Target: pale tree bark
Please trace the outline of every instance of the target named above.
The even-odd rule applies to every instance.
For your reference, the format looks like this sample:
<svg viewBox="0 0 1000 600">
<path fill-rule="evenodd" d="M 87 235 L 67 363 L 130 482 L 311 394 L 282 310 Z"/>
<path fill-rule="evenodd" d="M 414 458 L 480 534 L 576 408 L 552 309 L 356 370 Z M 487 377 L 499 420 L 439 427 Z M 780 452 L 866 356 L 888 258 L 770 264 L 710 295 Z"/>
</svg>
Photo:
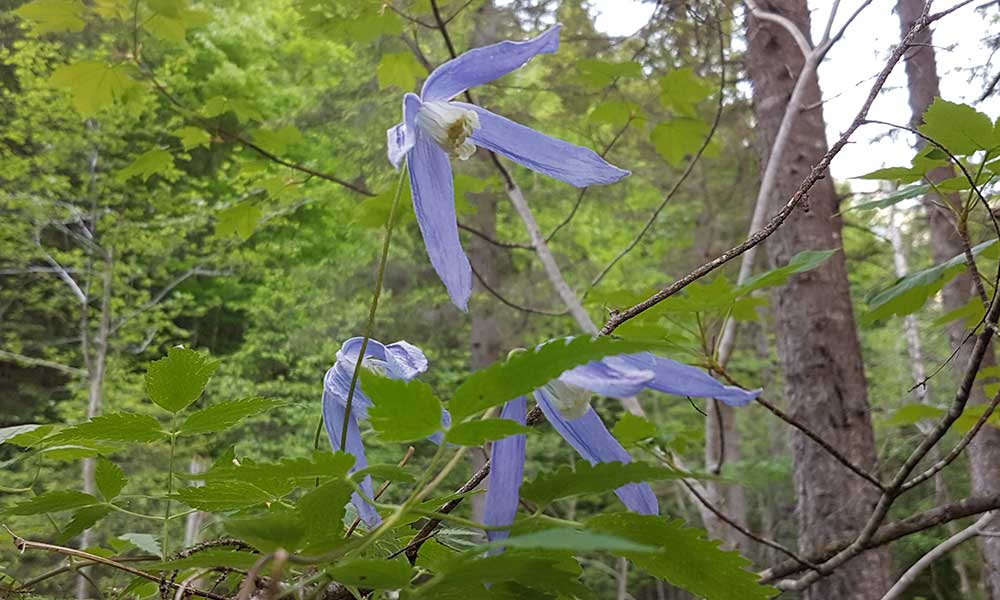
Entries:
<svg viewBox="0 0 1000 600">
<path fill-rule="evenodd" d="M 840 250 L 819 268 L 794 276 L 772 296 L 779 362 L 784 377 L 784 394 L 792 417 L 837 447 L 851 462 L 872 473 L 878 469 L 862 357 L 851 302 L 844 254 Z M 878 495 L 875 488 L 843 467 L 820 447 L 797 431 L 791 433 L 800 549 L 807 556 L 842 536 L 856 533 L 874 508 Z M 747 17 L 747 67 L 753 86 L 753 110 L 758 132 L 758 151 L 764 169 L 798 75 L 805 61 L 801 47 L 781 24 Z M 798 251 L 841 248 L 841 228 L 835 191 L 828 174 L 812 188 L 807 205 L 797 209 L 769 239 L 766 245 L 770 266 L 785 265 Z M 777 168 L 775 189 L 768 200 L 768 213 L 777 212 L 827 150 L 819 81 L 814 74 L 806 80 L 801 102 L 812 109 L 801 111 L 791 128 L 789 146 Z M 814 600 L 844 598 L 863 600 L 880 598 L 890 585 L 888 552 L 884 549 L 865 553 L 809 588 L 804 597 Z M 806 0 L 778 0 L 758 3 L 762 9 L 790 20 L 802 32 L 811 31 Z"/>
<path fill-rule="evenodd" d="M 911 124 L 917 127 L 922 121 L 922 115 L 940 92 L 932 35 L 928 28 L 917 37 L 913 48 L 905 55 L 905 68 L 908 80 L 909 100 L 912 113 Z M 956 196 L 942 197 L 932 193 L 922 198 L 929 225 L 933 256 L 936 262 L 941 262 L 964 252 L 965 224 L 956 220 L 953 208 L 961 208 L 961 200 Z M 1000 430 L 985 426 L 968 447 L 969 465 L 972 493 L 980 495 L 1000 492 Z M 1000 600 L 1000 537 L 979 537 L 979 546 L 983 561 L 983 580 L 988 596 L 994 600 Z M 944 287 L 942 294 L 944 309 L 948 311 L 963 306 L 976 296 L 973 275 L 964 271 Z M 920 14 L 923 2 L 911 0 L 897 0 L 897 9 L 901 27 L 905 31 Z M 961 319 L 949 324 L 949 337 L 953 347 L 960 346 L 967 332 Z M 964 344 L 952 362 L 953 367 L 960 371 L 965 369 L 972 345 Z M 954 173 L 952 167 L 943 167 L 928 173 L 928 180 L 935 182 L 952 177 Z M 988 402 L 981 385 L 976 384 L 970 394 L 969 405 L 975 406 Z M 992 347 L 984 357 L 982 369 L 996 364 Z"/>
</svg>

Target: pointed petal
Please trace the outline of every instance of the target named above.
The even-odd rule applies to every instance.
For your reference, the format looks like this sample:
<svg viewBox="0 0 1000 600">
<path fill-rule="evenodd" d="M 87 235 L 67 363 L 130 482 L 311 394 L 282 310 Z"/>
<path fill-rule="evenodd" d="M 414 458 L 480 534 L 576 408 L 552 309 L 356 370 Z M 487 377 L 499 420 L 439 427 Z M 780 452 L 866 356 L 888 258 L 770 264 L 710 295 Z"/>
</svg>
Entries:
<svg viewBox="0 0 1000 600">
<path fill-rule="evenodd" d="M 420 107 L 420 99 L 414 94 L 408 93 L 404 95 L 402 113 L 403 111 L 403 121 L 387 130 L 387 152 L 389 160 L 398 171 L 402 160 L 412 147 L 414 143 L 415 116 Z"/>
<path fill-rule="evenodd" d="M 592 150 L 544 134 L 477 106 L 456 101 L 454 104 L 473 110 L 479 115 L 480 128 L 474 130 L 469 138 L 476 144 L 500 154 L 528 168 L 577 187 L 613 183 L 630 174 L 630 172 L 611 165 Z"/>
<path fill-rule="evenodd" d="M 638 369 L 652 371 L 655 375 L 648 385 L 649 388 L 676 395 L 714 398 L 732 406 L 742 406 L 750 402 L 760 394 L 761 390 L 748 391 L 737 387 L 724 385 L 700 369 L 646 352 L 604 358 L 604 362 L 617 369 Z"/>
<path fill-rule="evenodd" d="M 448 100 L 468 89 L 494 80 L 521 67 L 537 54 L 552 53 L 558 49 L 558 39 L 560 27 L 558 24 L 533 39 L 520 42 L 506 41 L 470 50 L 440 66 L 431 73 L 424 84 L 420 96 L 425 101 L 435 101 Z"/>
<path fill-rule="evenodd" d="M 324 390 L 323 399 L 323 419 L 325 427 L 332 449 L 336 451 L 340 450 L 340 442 L 342 429 L 344 425 L 345 409 L 338 400 L 329 390 Z M 365 454 L 358 423 L 352 410 L 352 415 L 348 418 L 347 429 L 346 451 L 355 457 L 355 463 L 350 472 L 354 472 L 367 466 Z M 381 520 L 374 508 L 362 499 L 360 495 L 354 493 L 351 500 L 362 520 L 370 528 L 376 526 Z M 359 486 L 368 498 L 373 497 L 373 490 L 371 478 L 366 476 Z"/>
<path fill-rule="evenodd" d="M 393 378 L 408 381 L 427 370 L 428 361 L 421 349 L 405 341 L 399 341 L 383 347 L 388 370 L 388 375 Z"/>
<path fill-rule="evenodd" d="M 599 361 L 593 361 L 562 373 L 559 378 L 563 382 L 580 387 L 601 395 L 619 398 L 634 396 L 644 389 L 655 376 L 652 371 L 635 369 L 617 369 Z"/>
<path fill-rule="evenodd" d="M 493 442 L 490 458 L 490 473 L 488 477 L 483 523 L 492 526 L 504 526 L 513 523 L 519 500 L 519 490 L 523 474 L 526 438 L 525 434 L 518 434 Z M 523 425 L 526 418 L 526 400 L 523 396 L 504 404 L 500 417 L 512 420 Z M 489 530 L 485 533 L 490 541 L 507 538 L 509 531 L 502 530 Z"/>
<path fill-rule="evenodd" d="M 547 393 L 542 390 L 536 390 L 533 395 L 547 419 L 566 441 L 586 460 L 593 465 L 600 462 L 631 462 L 631 457 L 611 434 L 591 407 L 581 418 L 570 420 L 564 419 L 557 409 L 552 405 Z M 655 495 L 646 483 L 631 483 L 617 489 L 616 494 L 630 510 L 643 514 L 658 514 L 658 505 Z"/>
<path fill-rule="evenodd" d="M 417 220 L 432 265 L 446 287 L 453 304 L 465 312 L 471 292 L 471 268 L 459 239 L 455 209 L 451 169 L 448 157 L 433 141 L 430 137 L 415 129 L 415 143 L 410 153 L 409 176 L 414 207 Z"/>
</svg>

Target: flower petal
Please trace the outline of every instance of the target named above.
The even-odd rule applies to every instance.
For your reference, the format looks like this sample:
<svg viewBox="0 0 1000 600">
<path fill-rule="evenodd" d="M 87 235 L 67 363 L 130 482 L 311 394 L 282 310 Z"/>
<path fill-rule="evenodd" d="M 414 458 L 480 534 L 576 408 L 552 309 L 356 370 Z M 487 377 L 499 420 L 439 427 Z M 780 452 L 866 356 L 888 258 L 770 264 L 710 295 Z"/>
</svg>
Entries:
<svg viewBox="0 0 1000 600">
<path fill-rule="evenodd" d="M 630 172 L 611 165 L 592 150 L 544 134 L 477 106 L 459 102 L 452 103 L 473 110 L 479 115 L 480 128 L 474 130 L 469 138 L 477 145 L 498 153 L 528 168 L 577 187 L 613 183 L 630 174 Z"/>
<path fill-rule="evenodd" d="M 426 356 L 419 348 L 403 340 L 385 346 L 384 351 L 388 374 L 392 378 L 408 381 L 427 370 L 428 362 Z"/>
<path fill-rule="evenodd" d="M 682 396 L 705 397 L 714 398 L 732 406 L 742 406 L 750 402 L 760 394 L 761 390 L 748 391 L 738 387 L 724 385 L 700 369 L 646 352 L 609 357 L 602 360 L 616 369 L 639 369 L 652 371 L 656 376 L 649 382 L 648 387 L 663 392 Z"/>
<path fill-rule="evenodd" d="M 402 108 L 403 116 L 403 121 L 387 130 L 387 152 L 389 160 L 398 171 L 402 159 L 409 151 L 414 143 L 415 116 L 420 107 L 420 99 L 414 94 L 408 93 L 404 95 Z"/>
<path fill-rule="evenodd" d="M 652 371 L 635 369 L 617 369 L 599 361 L 593 361 L 560 374 L 559 380 L 591 391 L 598 394 L 618 398 L 632 397 L 642 391 L 655 376 Z"/>
<path fill-rule="evenodd" d="M 409 177 L 416 218 L 432 265 L 444 284 L 453 303 L 463 311 L 467 310 L 467 304 L 471 291 L 471 268 L 460 242 L 458 234 L 451 169 L 448 157 L 431 138 L 418 129 L 414 129 L 416 140 L 409 157 Z"/>
<path fill-rule="evenodd" d="M 325 389 L 323 395 L 322 409 L 324 425 L 333 450 L 340 450 L 340 441 L 344 424 L 345 410 L 341 403 L 329 390 Z M 346 451 L 355 457 L 355 465 L 350 469 L 351 473 L 368 466 L 357 420 L 352 410 L 347 425 Z M 370 528 L 379 524 L 381 520 L 378 514 L 372 506 L 362 499 L 360 495 L 353 493 L 351 499 L 352 503 L 356 508 L 361 519 Z M 373 488 L 371 478 L 366 476 L 359 486 L 368 498 L 373 497 Z"/>
<path fill-rule="evenodd" d="M 494 80 L 521 67 L 537 54 L 552 53 L 558 49 L 559 24 L 532 39 L 520 42 L 506 41 L 470 50 L 455 58 L 441 65 L 430 74 L 422 87 L 421 98 L 425 101 L 449 100 L 468 89 Z"/>
<path fill-rule="evenodd" d="M 490 472 L 488 478 L 483 523 L 490 526 L 504 526 L 513 523 L 519 500 L 519 490 L 523 474 L 526 438 L 525 434 L 518 434 L 495 441 L 492 445 L 490 460 Z M 523 426 L 526 418 L 526 399 L 522 396 L 505 404 L 499 417 L 512 420 Z M 486 530 L 487 538 L 491 541 L 508 537 L 510 531 L 502 530 Z"/>
<path fill-rule="evenodd" d="M 441 417 L 441 428 L 444 430 L 448 429 L 451 425 L 452 420 L 450 414 L 447 410 L 442 408 Z M 438 445 L 442 444 L 444 437 L 444 433 L 439 431 L 425 438 Z"/>
<path fill-rule="evenodd" d="M 570 420 L 564 419 L 557 409 L 552 405 L 547 393 L 542 390 L 536 390 L 533 395 L 547 419 L 566 441 L 586 460 L 592 465 L 601 462 L 631 462 L 631 457 L 607 429 L 592 407 L 581 418 Z M 658 505 L 655 495 L 647 483 L 631 483 L 617 489 L 616 494 L 630 510 L 643 514 L 658 514 Z"/>
</svg>

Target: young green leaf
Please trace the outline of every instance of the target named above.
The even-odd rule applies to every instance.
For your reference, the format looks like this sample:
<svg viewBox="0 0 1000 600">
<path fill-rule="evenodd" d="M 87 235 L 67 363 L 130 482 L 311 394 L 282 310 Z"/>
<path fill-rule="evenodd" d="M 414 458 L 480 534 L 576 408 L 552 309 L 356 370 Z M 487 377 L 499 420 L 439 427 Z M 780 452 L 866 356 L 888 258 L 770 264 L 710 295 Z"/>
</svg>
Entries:
<svg viewBox="0 0 1000 600">
<path fill-rule="evenodd" d="M 455 425 L 447 432 L 446 441 L 460 446 L 479 446 L 489 441 L 502 439 L 512 435 L 528 433 L 530 429 L 511 420 L 495 418 L 495 419 L 476 420 Z"/>
<path fill-rule="evenodd" d="M 657 434 L 657 430 L 656 426 L 645 418 L 625 412 L 615 425 L 612 431 L 613 435 L 625 446 L 635 445 L 639 441 L 653 437 Z"/>
<path fill-rule="evenodd" d="M 383 53 L 376 70 L 380 89 L 395 87 L 404 91 L 410 91 L 416 89 L 416 79 L 426 76 L 426 71 L 410 50 L 397 53 Z"/>
<path fill-rule="evenodd" d="M 752 563 L 735 552 L 720 550 L 718 541 L 707 541 L 704 531 L 685 527 L 681 520 L 665 521 L 661 517 L 631 513 L 611 513 L 594 516 L 586 522 L 587 529 L 621 537 L 642 545 L 656 547 L 659 551 L 652 553 L 622 552 L 621 554 L 649 573 L 706 600 L 766 600 L 776 593 L 774 589 L 757 583 L 758 575 L 746 569 Z"/>
<path fill-rule="evenodd" d="M 886 419 L 885 424 L 889 426 L 904 426 L 913 425 L 925 419 L 935 419 L 941 416 L 944 412 L 941 408 L 918 403 L 903 405 L 895 411 L 890 418 Z"/>
<path fill-rule="evenodd" d="M 179 138 L 184 149 L 187 150 L 202 146 L 207 148 L 211 142 L 212 136 L 202 128 L 189 126 L 185 126 L 172 132 L 173 135 Z"/>
<path fill-rule="evenodd" d="M 145 378 L 147 392 L 154 403 L 171 412 L 176 413 L 182 410 L 198 399 L 220 362 L 193 350 L 178 347 L 169 349 L 167 357 L 150 363 Z"/>
<path fill-rule="evenodd" d="M 773 269 L 750 278 L 736 290 L 738 294 L 746 294 L 761 288 L 781 285 L 785 283 L 791 275 L 813 270 L 821 265 L 837 251 L 832 249 L 830 250 L 810 250 L 802 251 L 792 257 L 785 266 Z"/>
<path fill-rule="evenodd" d="M 629 340 L 607 337 L 578 336 L 574 338 L 556 339 L 545 343 L 532 351 L 516 353 L 472 374 L 456 390 L 448 406 L 453 418 L 457 422 L 480 411 L 503 403 L 532 391 L 557 377 L 566 370 L 610 355 L 640 352 L 664 348 L 664 344 L 651 340 Z"/>
<path fill-rule="evenodd" d="M 12 12 L 20 17 L 32 21 L 34 31 L 40 34 L 66 31 L 75 32 L 83 30 L 85 23 L 82 17 L 85 13 L 85 7 L 77 0 L 34 0 L 20 6 Z"/>
<path fill-rule="evenodd" d="M 280 401 L 264 398 L 249 398 L 241 400 L 227 401 L 194 412 L 189 415 L 179 429 L 178 433 L 186 435 L 216 432 L 228 429 L 246 418 L 260 414 L 281 405 Z"/>
<path fill-rule="evenodd" d="M 701 101 L 709 97 L 718 87 L 697 76 L 690 67 L 669 70 L 659 81 L 661 92 L 659 99 L 663 106 L 674 109 L 680 115 L 692 117 L 696 115 L 695 106 Z"/>
<path fill-rule="evenodd" d="M 683 478 L 683 474 L 669 469 L 640 462 L 625 463 L 615 462 L 600 463 L 593 465 L 582 461 L 577 463 L 575 471 L 568 466 L 563 466 L 554 471 L 540 473 L 534 480 L 525 483 L 521 489 L 521 496 L 544 507 L 559 498 L 567 498 L 587 494 L 608 492 L 629 483 Z"/>
<path fill-rule="evenodd" d="M 372 426 L 382 439 L 388 441 L 407 442 L 423 439 L 441 429 L 441 404 L 427 384 L 416 380 L 406 382 L 383 377 L 362 368 L 361 377 L 362 388 L 374 405 L 368 411 Z"/>
<path fill-rule="evenodd" d="M 332 579 L 345 585 L 376 589 L 397 589 L 407 586 L 413 575 L 413 570 L 404 557 L 394 560 L 388 560 L 377 558 L 356 558 L 338 562 L 335 566 L 327 568 L 326 572 Z"/>
<path fill-rule="evenodd" d="M 236 236 L 243 240 L 248 239 L 253 233 L 263 215 L 263 211 L 259 207 L 243 202 L 219 211 L 216 216 L 215 233 L 217 237 L 224 238 Z"/>
<path fill-rule="evenodd" d="M 577 78 L 588 87 L 592 89 L 600 89 L 609 85 L 616 79 L 623 78 L 637 78 L 642 77 L 642 66 L 636 61 L 618 62 L 613 62 L 597 59 L 585 58 L 577 61 L 576 68 Z"/>
<path fill-rule="evenodd" d="M 117 176 L 118 180 L 124 182 L 133 177 L 138 176 L 145 182 L 153 175 L 166 173 L 174 166 L 174 160 L 172 155 L 169 151 L 159 148 L 153 148 L 135 158 L 133 162 L 118 172 Z"/>
<path fill-rule="evenodd" d="M 100 440 L 118 442 L 152 442 L 166 437 L 167 433 L 161 430 L 159 422 L 151 416 L 125 412 L 115 412 L 98 416 L 84 423 L 63 430 L 46 440 L 46 444 L 65 443 L 72 443 L 80 441 Z"/>
<path fill-rule="evenodd" d="M 153 535 L 146 533 L 140 533 L 130 532 L 118 536 L 118 539 L 128 543 L 137 548 L 149 554 L 159 556 L 162 552 L 157 538 Z"/>
<path fill-rule="evenodd" d="M 39 424 L 23 424 L 25 425 L 9 426 L 11 427 L 0 428 L 0 445 L 10 440 L 15 443 L 14 439 L 28 434 L 44 426 Z M 23 437 L 22 439 L 27 439 L 27 437 Z"/>
<path fill-rule="evenodd" d="M 703 143 L 709 131 L 709 124 L 700 119 L 688 117 L 679 117 L 662 122 L 655 126 L 650 135 L 650 140 L 659 154 L 672 166 L 676 167 L 682 164 L 687 157 L 695 153 Z"/>
<path fill-rule="evenodd" d="M 993 124 L 988 116 L 967 105 L 949 102 L 937 97 L 923 115 L 923 124 L 918 128 L 920 132 L 926 135 L 956 155 L 969 155 L 981 150 L 988 150 L 1000 144 L 1000 140 L 995 139 Z"/>
<path fill-rule="evenodd" d="M 102 109 L 109 106 L 114 102 L 123 100 L 139 84 L 131 75 L 132 69 L 126 64 L 111 64 L 95 61 L 83 61 L 61 66 L 56 68 L 50 77 L 49 82 L 52 86 L 69 91 L 72 95 L 73 105 L 82 117 L 93 117 Z"/>
<path fill-rule="evenodd" d="M 74 490 L 60 490 L 45 493 L 25 501 L 19 502 L 5 511 L 13 515 L 31 515 L 66 511 L 101 504 L 99 499 L 89 494 Z"/>
<path fill-rule="evenodd" d="M 304 521 L 299 513 L 286 510 L 279 510 L 260 514 L 228 519 L 225 523 L 225 529 L 232 535 L 248 543 L 263 552 L 271 552 L 279 548 L 283 548 L 290 551 L 298 550 L 298 545 L 312 524 Z"/>
<path fill-rule="evenodd" d="M 112 511 L 111 507 L 104 505 L 98 505 L 81 508 L 75 511 L 72 515 L 70 520 L 60 533 L 57 539 L 59 543 L 64 544 L 84 531 L 90 528 Z"/>
<path fill-rule="evenodd" d="M 267 503 L 272 501 L 276 498 L 256 485 L 240 481 L 225 481 L 223 482 L 208 482 L 205 486 L 180 488 L 175 494 L 175 498 L 193 508 L 210 512 L 219 512 L 238 509 Z"/>
<path fill-rule="evenodd" d="M 910 185 L 896 190 L 886 195 L 877 198 L 877 199 L 856 203 L 842 210 L 844 212 L 855 210 L 865 210 L 887 208 L 895 205 L 904 200 L 922 196 L 931 188 L 926 184 L 920 184 L 918 185 Z"/>
<path fill-rule="evenodd" d="M 104 499 L 109 501 L 115 498 L 128 481 L 124 474 L 123 470 L 118 466 L 102 456 L 98 458 L 95 473 L 95 479 L 97 487 Z"/>
</svg>

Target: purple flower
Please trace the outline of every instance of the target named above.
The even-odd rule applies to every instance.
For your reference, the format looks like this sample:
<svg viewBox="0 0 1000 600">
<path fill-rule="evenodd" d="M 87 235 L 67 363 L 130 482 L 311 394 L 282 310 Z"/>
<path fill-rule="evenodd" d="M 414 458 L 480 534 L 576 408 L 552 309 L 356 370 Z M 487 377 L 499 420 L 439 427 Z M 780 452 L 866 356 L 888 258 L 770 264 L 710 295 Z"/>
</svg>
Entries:
<svg viewBox="0 0 1000 600">
<path fill-rule="evenodd" d="M 743 406 L 761 393 L 724 385 L 699 369 L 646 352 L 613 356 L 565 371 L 559 378 L 532 392 L 536 402 L 556 431 L 591 465 L 603 462 L 631 462 L 631 456 L 611 434 L 588 402 L 592 393 L 619 398 L 632 396 L 647 388 L 681 396 L 712 397 L 733 406 Z M 505 526 L 513 523 L 518 504 L 525 457 L 525 434 L 519 434 L 496 441 L 491 450 L 491 463 L 483 523 L 492 526 Z M 616 494 L 628 509 L 643 514 L 658 514 L 657 499 L 647 483 L 629 483 L 617 489 Z M 505 403 L 500 416 L 524 425 L 526 417 L 526 398 L 520 397 Z M 507 530 L 491 530 L 486 532 L 490 541 L 507 538 Z"/>
<path fill-rule="evenodd" d="M 346 402 L 353 374 L 364 338 L 355 337 L 345 341 L 336 356 L 336 363 L 325 373 L 322 400 L 322 413 L 324 423 L 333 451 L 342 450 L 340 443 L 346 409 Z M 427 369 L 427 359 L 420 349 L 404 341 L 385 345 L 371 338 L 367 344 L 362 366 L 385 377 L 409 381 Z M 367 466 L 358 420 L 366 419 L 373 402 L 363 393 L 359 379 L 353 398 L 351 412 L 347 424 L 346 452 L 356 457 L 351 473 Z M 371 528 L 381 521 L 375 509 L 357 494 L 352 494 L 352 501 L 363 521 Z M 365 477 L 359 486 L 370 499 L 373 494 L 371 477 Z M 442 411 L 442 423 L 445 428 L 450 424 L 450 417 L 447 412 Z M 429 438 L 436 443 L 441 443 L 441 433 Z"/>
<path fill-rule="evenodd" d="M 472 87 L 490 82 L 521 67 L 537 54 L 552 53 L 558 49 L 559 24 L 536 37 L 524 42 L 507 41 L 471 50 L 441 65 L 428 76 L 419 96 L 408 92 L 403 99 L 403 122 L 387 130 L 389 160 L 398 168 L 403 158 L 407 159 L 414 210 L 430 260 L 456 306 L 465 311 L 471 291 L 471 268 L 459 240 L 454 203 L 454 193 L 449 156 L 464 160 L 473 155 L 477 146 L 496 152 L 528 168 L 578 187 L 616 182 L 630 172 L 612 166 L 591 150 L 546 135 L 471 104 L 452 101 L 454 97 Z"/>
</svg>

